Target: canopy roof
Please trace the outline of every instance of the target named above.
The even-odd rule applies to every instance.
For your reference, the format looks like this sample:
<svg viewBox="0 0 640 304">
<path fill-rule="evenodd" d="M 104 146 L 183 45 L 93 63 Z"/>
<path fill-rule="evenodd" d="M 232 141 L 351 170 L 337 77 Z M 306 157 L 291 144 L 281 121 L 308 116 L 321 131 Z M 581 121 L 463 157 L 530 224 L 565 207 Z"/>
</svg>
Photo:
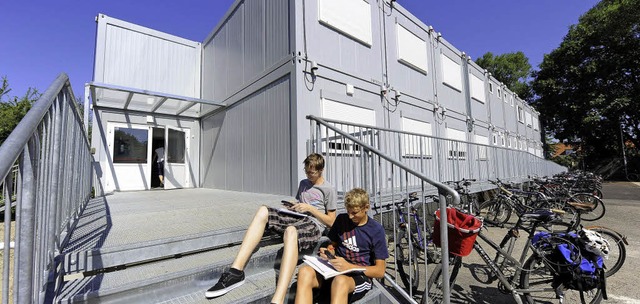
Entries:
<svg viewBox="0 0 640 304">
<path fill-rule="evenodd" d="M 145 112 L 151 114 L 159 114 L 181 116 L 195 118 L 200 118 L 216 110 L 226 106 L 225 104 L 218 102 L 207 100 L 156 92 L 101 83 L 91 82 L 89 85 L 94 107 L 98 107 Z"/>
</svg>

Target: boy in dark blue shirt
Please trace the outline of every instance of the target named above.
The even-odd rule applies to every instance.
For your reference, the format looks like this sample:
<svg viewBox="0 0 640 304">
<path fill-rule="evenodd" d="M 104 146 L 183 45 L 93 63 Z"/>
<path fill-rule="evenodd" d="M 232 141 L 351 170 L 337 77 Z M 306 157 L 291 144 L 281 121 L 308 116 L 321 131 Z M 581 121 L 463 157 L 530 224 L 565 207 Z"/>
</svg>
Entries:
<svg viewBox="0 0 640 304">
<path fill-rule="evenodd" d="M 384 228 L 376 221 L 367 214 L 370 207 L 369 196 L 365 190 L 356 187 L 345 195 L 345 205 L 347 212 L 337 216 L 329 233 L 331 244 L 326 248 L 320 248 L 320 257 L 327 259 L 327 251 L 335 256 L 329 261 L 336 270 L 343 271 L 354 268 L 364 268 L 365 272 L 351 272 L 326 280 L 310 266 L 304 264 L 299 270 L 296 297 L 296 303 L 312 303 L 313 297 L 312 289 L 330 286 L 332 303 L 345 303 L 362 298 L 372 287 L 372 278 L 382 278 L 385 272 L 388 253 Z"/>
</svg>

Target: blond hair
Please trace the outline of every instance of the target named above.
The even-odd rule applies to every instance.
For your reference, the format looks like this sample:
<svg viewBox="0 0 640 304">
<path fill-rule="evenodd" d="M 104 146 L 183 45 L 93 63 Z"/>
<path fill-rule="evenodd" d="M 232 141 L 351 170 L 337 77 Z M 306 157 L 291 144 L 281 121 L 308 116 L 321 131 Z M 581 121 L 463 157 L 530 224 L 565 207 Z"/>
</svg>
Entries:
<svg viewBox="0 0 640 304">
<path fill-rule="evenodd" d="M 364 189 L 360 188 L 355 188 L 346 193 L 345 198 L 345 208 L 350 209 L 358 208 L 363 209 L 368 208 L 370 204 L 369 195 Z"/>
</svg>

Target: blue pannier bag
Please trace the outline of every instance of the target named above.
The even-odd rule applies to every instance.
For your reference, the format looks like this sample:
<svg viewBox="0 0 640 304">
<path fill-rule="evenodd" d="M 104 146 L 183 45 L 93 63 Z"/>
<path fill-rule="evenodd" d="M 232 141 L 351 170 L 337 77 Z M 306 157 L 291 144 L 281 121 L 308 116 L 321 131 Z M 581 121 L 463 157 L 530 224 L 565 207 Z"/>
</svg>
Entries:
<svg viewBox="0 0 640 304">
<path fill-rule="evenodd" d="M 605 279 L 603 267 L 603 258 L 584 249 L 577 234 L 571 233 L 552 234 L 547 232 L 537 232 L 532 239 L 532 245 L 540 255 L 544 257 L 544 261 L 546 265 L 554 270 L 554 279 L 552 285 L 555 288 L 561 285 L 568 289 L 587 291 L 600 287 L 603 292 L 603 298 L 607 300 L 605 286 Z"/>
</svg>

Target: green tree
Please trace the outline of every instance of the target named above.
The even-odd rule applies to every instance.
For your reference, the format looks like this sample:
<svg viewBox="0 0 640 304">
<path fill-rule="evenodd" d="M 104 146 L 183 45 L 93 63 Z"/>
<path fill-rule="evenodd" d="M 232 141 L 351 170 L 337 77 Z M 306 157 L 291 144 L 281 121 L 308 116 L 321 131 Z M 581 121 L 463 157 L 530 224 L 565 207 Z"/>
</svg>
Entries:
<svg viewBox="0 0 640 304">
<path fill-rule="evenodd" d="M 532 87 L 537 97 L 533 104 L 539 112 L 548 134 L 560 140 L 578 144 L 585 160 L 594 166 L 601 160 L 621 156 L 621 131 L 625 141 L 631 141 L 636 148 L 640 144 L 638 140 L 640 117 L 640 0 L 603 0 L 579 18 L 579 23 L 570 27 L 569 31 L 558 48 L 545 56 L 539 71 L 535 72 Z"/>
<path fill-rule="evenodd" d="M 0 145 L 3 143 L 38 98 L 40 95 L 37 90 L 30 88 L 28 90 L 23 97 L 19 98 L 14 96 L 9 98 L 9 94 L 11 90 L 6 77 L 2 77 L 2 85 L 0 88 Z"/>
<path fill-rule="evenodd" d="M 524 100 L 529 101 L 533 97 L 529 80 L 532 72 L 532 68 L 527 57 L 520 51 L 513 53 L 508 53 L 499 55 L 495 55 L 489 51 L 482 56 L 474 61 L 480 66 L 490 72 L 498 80 L 507 86 L 511 90 Z"/>
</svg>

